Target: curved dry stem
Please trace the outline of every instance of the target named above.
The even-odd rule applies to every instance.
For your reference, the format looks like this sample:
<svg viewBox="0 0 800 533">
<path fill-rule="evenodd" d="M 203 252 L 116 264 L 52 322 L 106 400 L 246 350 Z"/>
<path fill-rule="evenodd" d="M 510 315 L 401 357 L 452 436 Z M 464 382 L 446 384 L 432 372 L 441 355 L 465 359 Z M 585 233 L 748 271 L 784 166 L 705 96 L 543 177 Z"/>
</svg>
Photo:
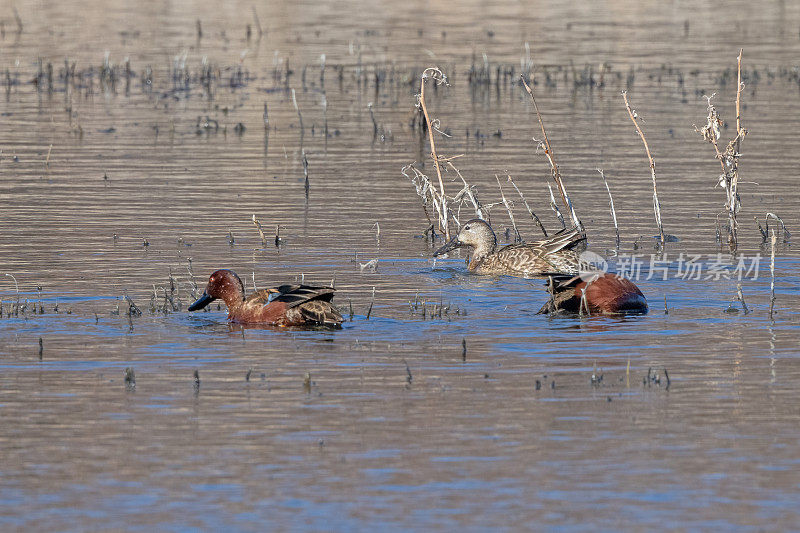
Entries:
<svg viewBox="0 0 800 533">
<path fill-rule="evenodd" d="M 450 240 L 450 235 L 448 221 L 447 206 L 444 200 L 444 189 L 439 160 L 435 149 L 434 132 L 434 128 L 428 113 L 425 98 L 425 93 L 426 79 L 430 77 L 437 83 L 446 83 L 446 78 L 440 69 L 433 67 L 428 67 L 423 72 L 421 76 L 419 102 L 425 118 L 429 136 L 429 140 L 431 147 L 431 156 L 434 162 L 439 184 L 439 194 L 441 199 L 442 215 L 440 219 L 440 232 L 443 228 L 446 240 Z M 442 229 L 442 222 L 444 226 Z"/>
<path fill-rule="evenodd" d="M 643 132 L 636 119 L 637 117 L 628 100 L 627 91 L 622 91 L 622 95 L 624 99 L 625 105 L 630 118 L 634 124 L 639 136 L 643 142 L 649 162 L 653 186 L 653 198 L 654 212 L 660 235 L 660 241 L 663 248 L 665 241 L 665 236 L 661 216 L 660 207 L 660 203 L 658 199 L 656 181 L 655 162 L 650 151 L 649 146 Z"/>
<path fill-rule="evenodd" d="M 543 120 L 531 88 L 522 75 L 521 80 L 532 101 L 543 136 L 545 153 L 551 166 L 551 171 L 553 179 L 560 193 L 563 202 L 572 219 L 573 224 L 582 229 L 582 225 L 577 216 L 564 186 L 558 165 L 555 161 L 554 155 L 545 129 L 543 124 Z"/>
</svg>

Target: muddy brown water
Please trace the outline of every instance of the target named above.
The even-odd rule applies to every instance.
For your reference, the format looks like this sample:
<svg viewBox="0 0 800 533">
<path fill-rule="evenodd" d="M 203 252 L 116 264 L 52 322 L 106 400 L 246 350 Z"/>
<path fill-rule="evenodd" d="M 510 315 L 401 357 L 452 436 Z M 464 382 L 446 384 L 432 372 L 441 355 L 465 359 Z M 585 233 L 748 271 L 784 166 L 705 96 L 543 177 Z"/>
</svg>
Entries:
<svg viewBox="0 0 800 533">
<path fill-rule="evenodd" d="M 800 8 L 792 2 L 711 4 L 599 2 L 586 7 L 544 3 L 256 4 L 261 37 L 249 3 L 184 2 L 15 4 L 23 31 L 6 4 L 0 40 L 0 299 L 0 525 L 4 530 L 369 529 L 588 529 L 794 529 L 800 519 L 800 424 L 797 303 L 800 264 L 792 238 L 776 247 L 774 320 L 769 319 L 769 251 L 752 219 L 773 211 L 798 232 L 798 177 Z M 452 87 L 430 90 L 429 108 L 451 135 L 438 141 L 486 203 L 499 201 L 495 176 L 512 176 L 551 231 L 559 226 L 548 204 L 546 160 L 530 138 L 539 135 L 526 93 L 514 81 L 527 62 L 526 42 L 550 139 L 578 212 L 589 231 L 590 248 L 615 264 L 634 252 L 649 262 L 655 229 L 647 161 L 619 94 L 627 87 L 656 159 L 665 231 L 680 240 L 666 245 L 669 279 L 643 274 L 638 283 L 652 306 L 648 316 L 621 318 L 536 316 L 546 297 L 541 280 L 469 276 L 459 255 L 433 263 L 421 204 L 400 169 L 427 151 L 410 124 L 420 70 L 435 63 L 446 71 Z M 188 314 L 194 288 L 218 267 L 234 268 L 252 289 L 294 280 L 337 285 L 336 303 L 355 314 L 338 332 L 229 326 L 223 310 Z M 712 150 L 692 129 L 706 120 L 705 94 L 713 94 L 732 138 L 736 54 L 744 47 L 742 202 L 739 254 L 762 257 L 759 274 L 740 283 L 749 313 L 736 298 L 737 279 L 676 279 L 679 254 L 700 254 L 705 267 L 727 249 L 715 241 L 715 218 L 725 203 Z M 605 169 L 623 235 L 618 258 L 614 258 L 614 231 L 598 167 Z M 526 239 L 540 237 L 518 201 L 515 214 Z M 502 241 L 510 221 L 501 205 L 491 215 Z M 470 83 L 468 74 L 489 66 L 490 83 Z M 263 246 L 251 218 L 259 217 L 270 241 Z M 163 300 L 171 272 L 176 310 Z M 304 194 L 302 151 L 308 159 L 309 195 Z M 142 316 L 128 316 L 127 295 L 142 309 Z M 124 382 L 124 368 L 133 367 L 136 385 Z M 281 225 L 282 246 L 273 246 L 274 226 Z M 576 82 L 590 69 L 597 85 Z M 262 114 L 268 103 L 270 127 L 265 136 Z M 64 83 L 65 58 L 76 74 Z M 359 266 L 377 258 L 376 272 Z M 303 128 L 291 101 L 294 88 Z M 103 75 L 105 53 L 113 76 Z M 213 77 L 204 85 L 204 63 Z"/>
</svg>

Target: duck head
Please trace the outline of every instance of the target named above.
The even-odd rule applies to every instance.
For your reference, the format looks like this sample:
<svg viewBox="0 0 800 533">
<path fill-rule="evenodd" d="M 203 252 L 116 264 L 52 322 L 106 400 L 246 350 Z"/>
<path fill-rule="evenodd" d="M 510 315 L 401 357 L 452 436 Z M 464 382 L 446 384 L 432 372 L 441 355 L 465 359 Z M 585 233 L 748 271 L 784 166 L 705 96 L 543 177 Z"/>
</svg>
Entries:
<svg viewBox="0 0 800 533">
<path fill-rule="evenodd" d="M 481 219 L 476 218 L 466 222 L 461 229 L 458 234 L 442 247 L 434 252 L 434 257 L 441 255 L 459 247 L 466 246 L 473 247 L 472 260 L 481 259 L 492 253 L 496 247 L 496 238 L 495 234 L 487 222 Z"/>
<path fill-rule="evenodd" d="M 221 269 L 212 273 L 206 288 L 202 296 L 196 301 L 188 307 L 188 311 L 193 311 L 202 309 L 216 299 L 221 299 L 225 301 L 226 305 L 230 308 L 237 303 L 244 300 L 244 287 L 242 282 L 236 273 L 231 270 Z"/>
</svg>

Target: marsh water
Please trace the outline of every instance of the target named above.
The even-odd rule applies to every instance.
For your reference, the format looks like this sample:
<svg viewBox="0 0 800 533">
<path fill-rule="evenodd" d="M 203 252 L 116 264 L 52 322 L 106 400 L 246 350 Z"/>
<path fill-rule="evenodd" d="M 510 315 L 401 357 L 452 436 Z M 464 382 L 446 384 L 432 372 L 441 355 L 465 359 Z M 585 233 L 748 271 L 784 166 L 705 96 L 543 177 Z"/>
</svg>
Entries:
<svg viewBox="0 0 800 533">
<path fill-rule="evenodd" d="M 0 10 L 0 300 L 0 526 L 3 530 L 372 529 L 795 529 L 800 519 L 800 321 L 797 314 L 800 258 L 791 238 L 778 229 L 774 263 L 774 312 L 770 319 L 770 251 L 753 218 L 776 213 L 792 233 L 800 229 L 797 142 L 800 131 L 800 6 L 791 2 L 648 2 L 563 5 L 543 2 L 280 3 L 212 2 L 17 2 Z M 535 314 L 547 300 L 543 280 L 468 276 L 461 254 L 434 262 L 423 204 L 401 169 L 412 162 L 432 177 L 428 144 L 413 125 L 420 73 L 435 64 L 451 84 L 427 90 L 429 111 L 441 121 L 436 143 L 488 205 L 500 241 L 509 242 L 510 219 L 500 200 L 497 175 L 525 240 L 542 237 L 507 178 L 509 174 L 551 232 L 561 227 L 549 205 L 549 164 L 533 139 L 542 137 L 519 73 L 529 74 L 565 182 L 588 233 L 589 249 L 608 258 L 613 269 L 635 253 L 645 263 L 637 283 L 650 301 L 650 314 L 636 317 L 551 317 Z M 334 284 L 346 321 L 340 331 L 228 325 L 224 307 L 191 314 L 185 310 L 214 269 L 237 270 L 250 290 L 285 283 Z M 693 129 L 705 125 L 710 94 L 724 119 L 723 142 L 735 136 L 736 56 L 743 47 L 743 71 L 740 241 L 735 257 L 715 236 L 725 201 L 714 151 Z M 649 162 L 621 98 L 626 88 L 656 161 L 664 230 L 678 239 L 657 253 Z M 711 262 L 736 265 L 740 254 L 758 274 L 714 276 Z M 680 278 L 681 254 L 700 257 L 701 279 Z M 622 241 L 616 250 L 609 200 L 597 168 L 603 169 L 614 200 Z M 650 256 L 655 254 L 669 275 L 650 275 Z M 444 185 L 451 196 L 462 188 L 448 173 Z"/>
</svg>

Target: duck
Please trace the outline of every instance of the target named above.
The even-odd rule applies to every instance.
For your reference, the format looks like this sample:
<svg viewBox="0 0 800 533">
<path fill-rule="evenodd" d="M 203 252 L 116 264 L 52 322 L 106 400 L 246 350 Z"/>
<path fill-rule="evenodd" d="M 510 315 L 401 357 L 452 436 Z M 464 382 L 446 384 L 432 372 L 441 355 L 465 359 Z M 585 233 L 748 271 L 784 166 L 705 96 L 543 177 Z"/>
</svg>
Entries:
<svg viewBox="0 0 800 533">
<path fill-rule="evenodd" d="M 642 292 L 631 280 L 613 273 L 605 272 L 594 272 L 575 276 L 557 275 L 548 277 L 548 290 L 550 298 L 537 314 L 580 313 L 596 315 L 645 314 L 649 311 L 647 301 Z"/>
<path fill-rule="evenodd" d="M 227 269 L 220 269 L 211 274 L 204 292 L 200 298 L 188 307 L 188 311 L 196 311 L 204 308 L 216 299 L 223 299 L 228 309 L 228 319 L 233 322 L 244 324 L 261 324 L 279 326 L 319 326 L 340 328 L 344 318 L 333 306 L 331 302 L 336 289 L 329 287 L 317 287 L 299 284 L 288 284 L 258 291 L 245 298 L 245 290 L 242 281 L 234 271 Z"/>
<path fill-rule="evenodd" d="M 527 277 L 543 276 L 550 273 L 565 274 L 578 274 L 581 264 L 577 248 L 585 243 L 586 238 L 580 227 L 565 228 L 550 238 L 536 242 L 512 244 L 498 248 L 496 236 L 490 225 L 483 219 L 475 218 L 466 222 L 454 238 L 434 252 L 433 256 L 437 257 L 457 248 L 465 246 L 473 248 L 468 265 L 468 272 L 487 275 L 507 275 Z"/>
</svg>

